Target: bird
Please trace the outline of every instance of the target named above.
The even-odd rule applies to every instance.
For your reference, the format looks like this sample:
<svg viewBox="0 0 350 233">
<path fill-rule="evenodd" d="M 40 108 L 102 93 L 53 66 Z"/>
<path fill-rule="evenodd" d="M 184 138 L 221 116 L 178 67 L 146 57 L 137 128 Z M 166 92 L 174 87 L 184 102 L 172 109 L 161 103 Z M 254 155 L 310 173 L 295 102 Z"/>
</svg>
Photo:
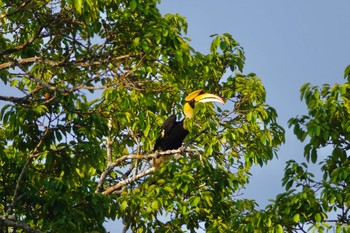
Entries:
<svg viewBox="0 0 350 233">
<path fill-rule="evenodd" d="M 185 117 L 180 121 L 176 121 L 176 116 L 174 114 L 168 117 L 164 122 L 161 128 L 160 135 L 156 141 L 154 148 L 154 152 L 159 151 L 163 151 L 177 149 L 181 147 L 184 139 L 185 139 L 189 132 L 184 125 L 184 120 L 189 119 L 194 117 L 194 109 L 195 105 L 199 102 L 203 103 L 210 102 L 218 102 L 223 104 L 226 102 L 219 96 L 214 94 L 208 93 L 202 90 L 195 90 L 185 97 L 185 103 L 183 108 L 183 112 Z M 164 156 L 153 159 L 153 165 L 157 170 L 162 163 L 169 159 Z"/>
</svg>

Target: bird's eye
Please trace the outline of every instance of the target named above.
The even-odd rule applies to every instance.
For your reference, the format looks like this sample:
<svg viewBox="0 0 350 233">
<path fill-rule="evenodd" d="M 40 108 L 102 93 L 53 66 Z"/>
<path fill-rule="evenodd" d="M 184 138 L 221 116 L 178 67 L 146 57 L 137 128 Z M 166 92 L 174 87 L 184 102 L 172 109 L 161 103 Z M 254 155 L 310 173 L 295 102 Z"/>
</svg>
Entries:
<svg viewBox="0 0 350 233">
<path fill-rule="evenodd" d="M 192 99 L 189 103 L 192 108 L 194 108 L 196 102 L 195 99 Z"/>
</svg>

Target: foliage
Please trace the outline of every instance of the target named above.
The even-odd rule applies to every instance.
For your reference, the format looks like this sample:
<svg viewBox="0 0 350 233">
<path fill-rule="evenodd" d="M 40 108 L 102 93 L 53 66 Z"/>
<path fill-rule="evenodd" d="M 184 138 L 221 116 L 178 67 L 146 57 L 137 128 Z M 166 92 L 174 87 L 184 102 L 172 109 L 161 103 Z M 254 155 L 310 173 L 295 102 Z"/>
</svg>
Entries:
<svg viewBox="0 0 350 233">
<path fill-rule="evenodd" d="M 242 215 L 254 209 L 254 201 L 240 198 L 239 191 L 249 180 L 249 170 L 253 164 L 263 165 L 273 158 L 279 145 L 284 141 L 284 131 L 276 122 L 277 112 L 265 102 L 265 91 L 259 79 L 253 74 L 241 75 L 245 59 L 242 49 L 230 34 L 214 35 L 209 54 L 203 54 L 190 47 L 189 39 L 184 36 L 187 29 L 186 19 L 179 15 L 161 15 L 157 8 L 157 1 L 122 0 L 110 1 L 55 0 L 51 1 L 36 0 L 16 1 L 2 0 L 0 4 L 1 13 L 0 54 L 0 77 L 2 81 L 1 105 L 0 148 L 1 178 L 0 222 L 2 232 L 14 228 L 18 232 L 80 232 L 105 231 L 103 224 L 105 220 L 121 219 L 127 229 L 138 232 L 195 231 L 202 226 L 209 232 L 228 232 L 230 224 L 239 225 L 243 220 Z M 190 133 L 185 144 L 187 148 L 178 150 L 182 156 L 169 162 L 156 171 L 150 165 L 149 159 L 167 154 L 152 154 L 152 149 L 162 123 L 173 110 L 181 117 L 183 95 L 199 88 L 220 95 L 228 102 L 223 109 L 206 104 L 196 106 L 196 120 L 189 123 Z"/>
<path fill-rule="evenodd" d="M 305 142 L 304 156 L 307 161 L 299 163 L 293 160 L 288 161 L 282 183 L 287 191 L 278 195 L 272 204 L 263 211 L 253 214 L 248 219 L 259 223 L 254 225 L 264 232 L 346 232 L 350 232 L 350 158 L 349 154 L 350 146 L 350 84 L 348 67 L 345 71 L 346 82 L 342 84 L 336 84 L 332 86 L 325 84 L 321 87 L 317 87 L 306 84 L 301 87 L 301 99 L 305 100 L 308 110 L 308 114 L 290 119 L 289 125 L 294 128 L 294 133 L 300 141 Z M 318 172 L 322 175 L 316 175 L 310 171 L 310 165 L 318 162 Z M 323 155 L 329 153 L 327 157 Z"/>
</svg>

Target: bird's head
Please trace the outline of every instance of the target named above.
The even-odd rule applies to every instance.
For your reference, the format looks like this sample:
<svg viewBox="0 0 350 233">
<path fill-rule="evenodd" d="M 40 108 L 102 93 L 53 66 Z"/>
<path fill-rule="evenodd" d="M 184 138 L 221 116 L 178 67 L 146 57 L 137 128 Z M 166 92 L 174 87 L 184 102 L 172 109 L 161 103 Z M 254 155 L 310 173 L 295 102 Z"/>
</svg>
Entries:
<svg viewBox="0 0 350 233">
<path fill-rule="evenodd" d="M 197 102 L 203 102 L 201 103 L 212 102 L 218 102 L 223 104 L 225 103 L 223 99 L 219 96 L 214 94 L 206 93 L 204 91 L 200 90 L 196 90 L 188 95 L 185 99 L 185 103 L 184 108 L 183 110 L 186 118 L 193 118 L 194 114 L 194 107 Z"/>
</svg>

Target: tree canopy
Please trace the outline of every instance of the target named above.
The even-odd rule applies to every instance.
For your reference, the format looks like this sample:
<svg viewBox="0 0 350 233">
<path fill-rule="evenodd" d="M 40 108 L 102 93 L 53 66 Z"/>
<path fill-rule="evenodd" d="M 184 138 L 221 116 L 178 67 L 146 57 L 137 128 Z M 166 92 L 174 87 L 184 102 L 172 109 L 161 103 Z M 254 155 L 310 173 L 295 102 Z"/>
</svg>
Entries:
<svg viewBox="0 0 350 233">
<path fill-rule="evenodd" d="M 143 232 L 195 232 L 200 228 L 210 232 L 278 232 L 302 229 L 301 224 L 310 224 L 319 229 L 327 228 L 327 212 L 342 210 L 337 221 L 340 230 L 349 222 L 348 166 L 349 134 L 349 83 L 333 87 L 325 86 L 320 90 L 307 84 L 301 90 L 310 110 L 309 115 L 291 119 L 290 123 L 299 139 L 311 141 L 304 147 L 307 161 L 318 162 L 318 149 L 327 145 L 335 145 L 331 156 L 322 160 L 323 180 L 318 182 L 307 170 L 307 164 L 299 164 L 294 161 L 288 162 L 283 183 L 288 190 L 264 210 L 257 210 L 255 201 L 244 198 L 240 191 L 249 181 L 252 165 L 263 166 L 276 156 L 278 148 L 284 141 L 284 130 L 277 122 L 277 111 L 266 103 L 266 93 L 260 79 L 254 74 L 243 74 L 245 59 L 243 48 L 230 34 L 213 35 L 208 54 L 200 53 L 190 46 L 190 38 L 186 38 L 187 24 L 185 17 L 175 14 L 161 15 L 157 7 L 158 1 L 122 0 L 108 1 L 88 0 L 19 1 L 1 0 L 0 5 L 0 77 L 1 81 L 0 108 L 0 230 L 6 232 L 106 232 L 103 222 L 117 219 L 124 224 L 124 231 Z M 190 131 L 181 149 L 154 153 L 153 147 L 165 119 L 173 113 L 182 118 L 183 98 L 189 93 L 199 89 L 218 94 L 226 101 L 225 105 L 198 104 L 195 108 L 196 117 L 185 123 Z M 179 154 L 156 170 L 149 161 L 154 158 Z"/>
<path fill-rule="evenodd" d="M 239 191 L 249 180 L 249 170 L 253 164 L 263 165 L 273 158 L 278 147 L 284 140 L 283 130 L 276 122 L 277 112 L 265 102 L 266 93 L 259 78 L 252 74 L 245 75 L 241 73 L 245 59 L 243 50 L 230 34 L 214 35 L 209 54 L 200 53 L 191 48 L 189 38 L 185 37 L 187 26 L 185 18 L 179 15 L 161 15 L 157 8 L 157 1 L 80 1 L 29 1 L 1 1 L 0 69 L 2 82 L 9 91 L 7 95 L 1 94 L 0 99 L 5 102 L 1 109 L 0 147 L 2 170 L 0 211 L 4 213 L 1 220 L 2 226 L 19 228 L 24 231 L 81 232 L 104 231 L 103 222 L 109 219 L 122 219 L 126 229 L 139 232 L 188 230 L 194 231 L 200 227 L 213 231 L 224 231 L 232 221 L 239 223 L 241 214 L 254 208 L 253 201 L 238 197 Z M 182 115 L 182 100 L 184 95 L 199 88 L 222 96 L 228 104 L 216 108 L 202 104 L 195 108 L 197 118 L 187 124 L 191 132 L 183 149 L 157 154 L 151 152 L 162 122 L 174 111 L 180 119 Z M 171 161 L 155 172 L 149 161 L 153 157 L 166 155 L 180 153 L 181 157 Z"/>
<path fill-rule="evenodd" d="M 261 211 L 257 211 L 247 217 L 242 232 L 250 232 L 254 229 L 263 232 L 342 232 L 346 233 L 350 231 L 350 158 L 349 154 L 350 146 L 350 125 L 349 121 L 350 113 L 350 64 L 345 70 L 345 83 L 331 85 L 325 84 L 320 87 L 313 86 L 308 82 L 301 87 L 301 99 L 305 101 L 308 109 L 308 114 L 291 118 L 288 123 L 299 140 L 305 143 L 304 152 L 305 162 L 298 162 L 294 160 L 287 161 L 282 184 L 285 188 L 286 192 L 278 194 L 271 204 Z M 314 173 L 310 171 L 310 165 L 317 167 Z"/>
</svg>

